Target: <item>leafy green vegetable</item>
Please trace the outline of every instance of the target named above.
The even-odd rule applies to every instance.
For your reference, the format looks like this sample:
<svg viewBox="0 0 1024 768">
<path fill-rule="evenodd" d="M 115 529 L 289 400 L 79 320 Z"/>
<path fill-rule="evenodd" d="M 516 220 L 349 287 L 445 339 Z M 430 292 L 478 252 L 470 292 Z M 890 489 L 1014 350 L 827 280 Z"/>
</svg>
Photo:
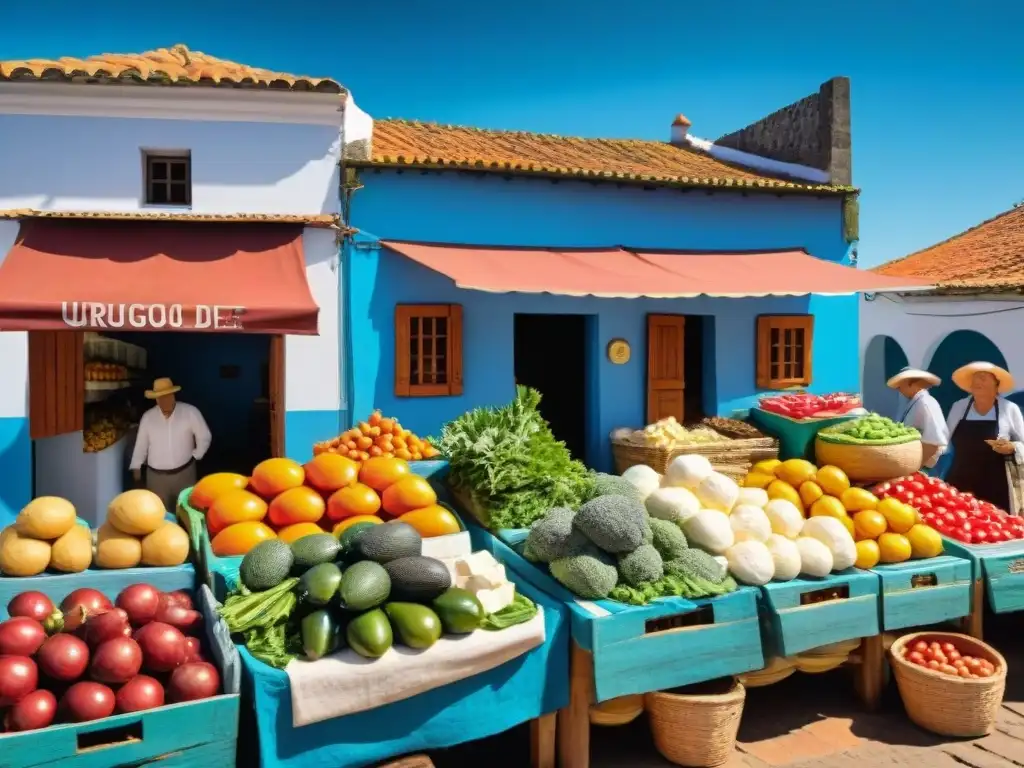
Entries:
<svg viewBox="0 0 1024 768">
<path fill-rule="evenodd" d="M 499 611 L 485 616 L 481 624 L 482 629 L 494 631 L 501 630 L 530 621 L 538 614 L 537 606 L 528 598 L 517 592 L 512 603 Z"/>
<path fill-rule="evenodd" d="M 277 623 L 269 627 L 257 627 L 244 632 L 245 646 L 252 656 L 272 667 L 283 669 L 295 658 L 302 655 L 302 648 L 301 637 L 297 624 L 290 620 Z"/>
<path fill-rule="evenodd" d="M 283 623 L 290 617 L 299 601 L 293 590 L 300 580 L 292 576 L 271 589 L 260 592 L 251 592 L 240 584 L 236 592 L 230 595 L 218 611 L 232 634 L 242 634 L 254 629 L 267 629 L 279 623 Z"/>
<path fill-rule="evenodd" d="M 620 583 L 611 592 L 608 598 L 621 602 L 636 605 L 644 605 L 660 597 L 681 597 L 691 599 L 716 596 L 729 593 L 736 590 L 738 584 L 729 576 L 722 582 L 717 584 L 698 577 L 689 577 L 667 574 L 657 581 L 645 583 L 636 588 Z"/>
<path fill-rule="evenodd" d="M 541 397 L 537 391 L 519 386 L 515 400 L 503 407 L 475 409 L 446 424 L 437 443 L 439 449 L 449 460 L 449 481 L 455 488 L 468 490 L 477 502 L 488 510 L 490 529 L 525 528 L 554 507 L 578 508 L 583 500 L 592 496 L 594 477 L 581 462 L 573 460 L 564 443 L 557 441 L 538 410 Z"/>
</svg>

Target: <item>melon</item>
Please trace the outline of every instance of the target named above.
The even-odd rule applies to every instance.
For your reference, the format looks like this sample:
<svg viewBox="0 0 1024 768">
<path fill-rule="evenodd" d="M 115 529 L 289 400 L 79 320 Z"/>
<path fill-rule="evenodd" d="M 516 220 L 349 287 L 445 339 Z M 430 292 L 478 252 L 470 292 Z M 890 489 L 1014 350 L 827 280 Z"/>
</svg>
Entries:
<svg viewBox="0 0 1024 768">
<path fill-rule="evenodd" d="M 14 526 L 8 526 L 0 535 L 0 572 L 7 576 L 34 576 L 43 572 L 49 566 L 51 555 L 51 546 L 48 542 L 33 538 L 22 536 Z"/>
<path fill-rule="evenodd" d="M 137 536 L 144 536 L 156 530 L 165 522 L 166 510 L 160 497 L 151 491 L 144 489 L 133 489 L 119 494 L 108 504 L 107 521 L 121 532 Z"/>
<path fill-rule="evenodd" d="M 54 540 L 66 534 L 76 523 L 77 514 L 72 502 L 62 498 L 53 496 L 44 496 L 33 500 L 20 511 L 15 522 L 19 532 L 23 536 L 46 540 Z"/>
<path fill-rule="evenodd" d="M 92 532 L 87 526 L 75 524 L 62 536 L 53 542 L 50 565 L 53 569 L 67 573 L 79 573 L 89 568 L 92 562 L 93 552 Z"/>
<path fill-rule="evenodd" d="M 140 564 L 142 553 L 142 547 L 139 539 L 131 535 L 123 533 L 107 522 L 98 529 L 95 562 L 98 567 L 109 569 L 119 569 L 136 567 Z"/>
<path fill-rule="evenodd" d="M 305 473 L 302 466 L 293 460 L 286 458 L 271 458 L 263 461 L 254 468 L 250 481 L 251 488 L 260 496 L 269 501 L 285 491 L 302 485 L 305 479 Z"/>
<path fill-rule="evenodd" d="M 183 564 L 188 556 L 190 544 L 188 534 L 176 523 L 168 521 L 154 531 L 143 538 L 141 543 L 142 563 L 148 566 L 169 567 Z"/>
<path fill-rule="evenodd" d="M 224 493 L 234 490 L 243 490 L 249 485 L 249 478 L 236 473 L 218 472 L 206 476 L 199 480 L 190 493 L 189 500 L 190 506 L 199 511 L 207 511 L 214 502 Z"/>
</svg>

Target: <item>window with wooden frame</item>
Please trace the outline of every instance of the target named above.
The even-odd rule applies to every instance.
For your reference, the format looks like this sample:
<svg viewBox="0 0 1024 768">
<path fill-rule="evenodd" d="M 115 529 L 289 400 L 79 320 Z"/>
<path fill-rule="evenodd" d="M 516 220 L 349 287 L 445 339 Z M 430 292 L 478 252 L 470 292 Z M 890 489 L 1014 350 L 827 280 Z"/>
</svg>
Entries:
<svg viewBox="0 0 1024 768">
<path fill-rule="evenodd" d="M 149 205 L 178 206 L 191 206 L 191 152 L 144 152 L 145 191 L 145 203 Z"/>
<path fill-rule="evenodd" d="M 763 389 L 783 389 L 810 386 L 812 376 L 813 315 L 762 315 L 757 318 L 756 361 L 756 385 Z"/>
<path fill-rule="evenodd" d="M 395 316 L 395 345 L 396 357 L 395 380 L 395 395 L 400 397 L 445 396 L 461 395 L 463 390 L 462 359 L 462 306 L 455 304 L 397 305 Z"/>
</svg>

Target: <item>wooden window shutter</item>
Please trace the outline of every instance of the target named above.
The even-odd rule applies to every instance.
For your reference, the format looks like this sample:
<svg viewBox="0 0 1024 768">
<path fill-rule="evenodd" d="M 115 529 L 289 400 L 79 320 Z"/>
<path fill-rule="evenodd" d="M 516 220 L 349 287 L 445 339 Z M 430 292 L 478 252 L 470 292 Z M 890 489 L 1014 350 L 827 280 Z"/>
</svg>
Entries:
<svg viewBox="0 0 1024 768">
<path fill-rule="evenodd" d="M 813 331 L 814 319 L 812 315 L 762 315 L 757 318 L 756 343 L 756 387 L 763 389 L 784 389 L 810 386 L 813 375 L 812 367 Z"/>
<path fill-rule="evenodd" d="M 461 305 L 454 304 L 449 306 L 448 345 L 448 365 L 449 395 L 456 396 L 463 394 L 463 368 L 462 364 L 463 346 L 462 330 L 463 314 Z"/>
<path fill-rule="evenodd" d="M 463 391 L 463 335 L 462 331 L 463 317 L 461 305 L 397 305 L 395 315 L 395 395 L 400 397 L 461 395 Z"/>
<path fill-rule="evenodd" d="M 31 439 L 40 439 L 82 430 L 84 418 L 84 370 L 83 333 L 74 331 L 30 331 L 28 336 L 29 380 L 29 430 Z"/>
</svg>

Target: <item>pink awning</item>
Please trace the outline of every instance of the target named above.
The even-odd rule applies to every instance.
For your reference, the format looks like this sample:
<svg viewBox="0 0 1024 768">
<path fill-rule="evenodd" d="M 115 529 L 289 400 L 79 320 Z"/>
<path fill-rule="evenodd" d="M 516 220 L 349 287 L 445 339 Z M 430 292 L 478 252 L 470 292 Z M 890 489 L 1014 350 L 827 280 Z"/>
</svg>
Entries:
<svg viewBox="0 0 1024 768">
<path fill-rule="evenodd" d="M 612 298 L 658 298 L 790 296 L 811 294 L 846 295 L 862 292 L 898 292 L 927 290 L 931 287 L 916 279 L 886 276 L 821 260 L 801 250 L 732 253 L 728 252 L 700 253 L 680 251 L 634 251 L 616 247 L 595 249 L 551 249 L 416 243 L 403 241 L 381 241 L 382 245 L 430 269 L 451 278 L 459 288 L 496 293 L 516 292 Z"/>
</svg>

